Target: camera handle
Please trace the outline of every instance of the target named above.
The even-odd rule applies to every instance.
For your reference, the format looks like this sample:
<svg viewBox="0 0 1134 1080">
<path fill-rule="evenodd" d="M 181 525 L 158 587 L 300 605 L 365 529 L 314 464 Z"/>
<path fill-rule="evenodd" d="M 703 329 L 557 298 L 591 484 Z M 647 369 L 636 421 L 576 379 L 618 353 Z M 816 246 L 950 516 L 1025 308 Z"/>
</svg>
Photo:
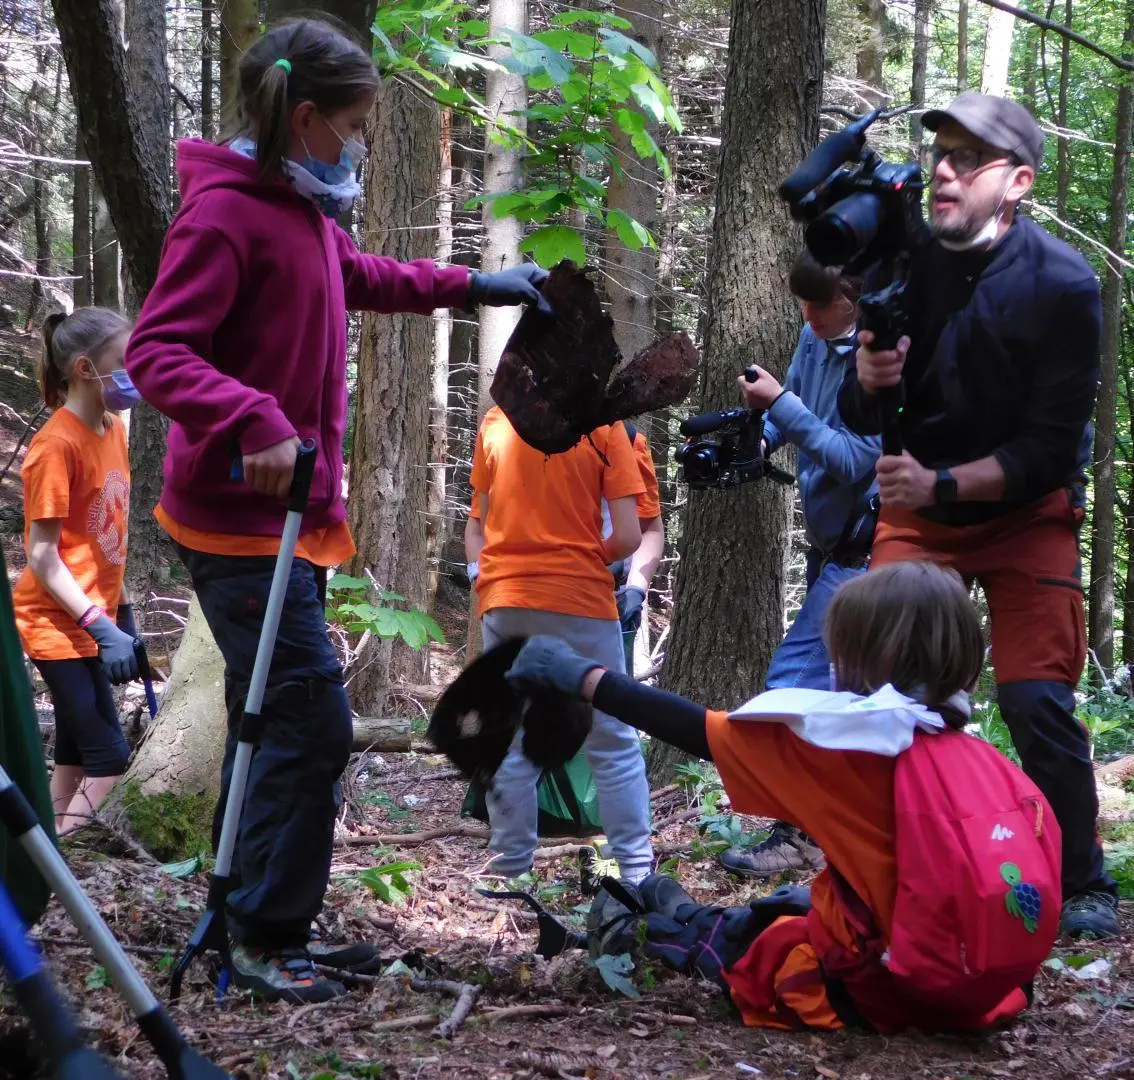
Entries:
<svg viewBox="0 0 1134 1080">
<path fill-rule="evenodd" d="M 860 326 L 874 334 L 873 348 L 878 351 L 894 350 L 907 328 L 907 320 L 903 304 L 906 282 L 904 273 L 881 289 L 862 296 L 860 303 Z M 904 405 L 904 379 L 895 386 L 882 389 L 877 395 L 880 416 L 883 454 L 897 456 L 903 454 L 903 443 L 900 427 L 900 418 Z"/>
<path fill-rule="evenodd" d="M 795 483 L 794 475 L 771 464 L 769 460 L 761 455 L 763 468 L 763 476 L 775 482 L 786 485 L 791 485 Z M 743 373 L 746 381 L 750 383 L 758 382 L 759 374 L 757 367 L 753 365 L 746 368 Z M 756 414 L 759 418 L 761 433 L 763 429 L 763 420 L 764 412 Z"/>
</svg>

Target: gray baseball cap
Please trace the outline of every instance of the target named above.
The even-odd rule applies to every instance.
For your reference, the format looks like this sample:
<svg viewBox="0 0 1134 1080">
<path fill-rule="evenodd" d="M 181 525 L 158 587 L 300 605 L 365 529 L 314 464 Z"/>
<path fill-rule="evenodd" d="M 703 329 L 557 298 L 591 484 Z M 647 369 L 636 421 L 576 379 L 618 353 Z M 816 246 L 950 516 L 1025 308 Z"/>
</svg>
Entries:
<svg viewBox="0 0 1134 1080">
<path fill-rule="evenodd" d="M 965 91 L 956 97 L 946 109 L 931 109 L 921 116 L 922 127 L 934 132 L 949 118 L 993 147 L 1012 153 L 1022 162 L 1038 170 L 1043 160 L 1044 135 L 1033 116 L 1024 106 L 1005 98 L 982 94 L 975 91 Z"/>
</svg>

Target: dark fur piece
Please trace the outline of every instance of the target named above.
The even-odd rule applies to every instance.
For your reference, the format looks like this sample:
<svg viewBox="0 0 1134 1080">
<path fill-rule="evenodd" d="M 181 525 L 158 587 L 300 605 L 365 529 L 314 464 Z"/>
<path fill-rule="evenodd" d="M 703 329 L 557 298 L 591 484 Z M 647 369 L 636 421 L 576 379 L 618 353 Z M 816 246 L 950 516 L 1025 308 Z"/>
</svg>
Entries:
<svg viewBox="0 0 1134 1080">
<path fill-rule="evenodd" d="M 526 756 L 543 769 L 553 768 L 570 760 L 578 752 L 591 728 L 593 717 L 591 706 L 569 695 L 542 687 L 516 689 L 504 677 L 526 639 L 516 638 L 505 642 L 475 659 L 447 689 L 436 705 L 428 729 L 429 740 L 467 778 L 489 787 L 519 727 L 524 726 L 523 749 Z"/>
<path fill-rule="evenodd" d="M 529 308 L 521 318 L 503 353 L 490 392 L 524 442 L 546 454 L 562 453 L 599 426 L 679 403 L 694 388 L 700 356 L 686 334 L 670 334 L 636 356 L 611 379 L 623 360 L 614 339 L 612 320 L 603 310 L 587 272 L 566 261 L 554 268 L 541 288 L 556 312 L 552 319 Z"/>
</svg>

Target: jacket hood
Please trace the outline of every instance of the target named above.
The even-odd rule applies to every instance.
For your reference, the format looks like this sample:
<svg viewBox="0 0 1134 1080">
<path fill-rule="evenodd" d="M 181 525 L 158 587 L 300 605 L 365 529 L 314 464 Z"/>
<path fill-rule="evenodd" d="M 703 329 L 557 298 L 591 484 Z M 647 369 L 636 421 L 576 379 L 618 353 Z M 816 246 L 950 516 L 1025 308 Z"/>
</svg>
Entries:
<svg viewBox="0 0 1134 1080">
<path fill-rule="evenodd" d="M 258 175 L 258 168 L 255 161 L 224 146 L 200 139 L 185 139 L 178 143 L 176 161 L 179 188 L 183 202 L 187 203 L 213 188 L 224 188 L 253 191 L 261 197 L 275 189 L 280 195 L 297 197 L 286 181 L 262 181 Z"/>
</svg>

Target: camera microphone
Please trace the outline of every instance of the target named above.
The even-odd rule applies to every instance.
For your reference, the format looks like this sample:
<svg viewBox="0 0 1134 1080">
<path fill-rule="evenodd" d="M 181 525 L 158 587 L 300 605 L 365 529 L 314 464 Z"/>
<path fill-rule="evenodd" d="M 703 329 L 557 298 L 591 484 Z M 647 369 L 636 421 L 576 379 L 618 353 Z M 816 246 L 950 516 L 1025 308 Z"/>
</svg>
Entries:
<svg viewBox="0 0 1134 1080">
<path fill-rule="evenodd" d="M 827 136 L 790 176 L 778 187 L 779 195 L 793 207 L 812 191 L 826 180 L 844 163 L 858 158 L 865 142 L 867 128 L 880 114 L 882 110 L 877 108 L 846 127 Z"/>
<path fill-rule="evenodd" d="M 738 414 L 747 413 L 747 410 L 739 409 L 731 409 L 711 412 L 697 415 L 682 421 L 679 426 L 680 434 L 687 436 L 695 436 L 707 434 L 720 428 L 731 420 L 736 419 Z"/>
</svg>

